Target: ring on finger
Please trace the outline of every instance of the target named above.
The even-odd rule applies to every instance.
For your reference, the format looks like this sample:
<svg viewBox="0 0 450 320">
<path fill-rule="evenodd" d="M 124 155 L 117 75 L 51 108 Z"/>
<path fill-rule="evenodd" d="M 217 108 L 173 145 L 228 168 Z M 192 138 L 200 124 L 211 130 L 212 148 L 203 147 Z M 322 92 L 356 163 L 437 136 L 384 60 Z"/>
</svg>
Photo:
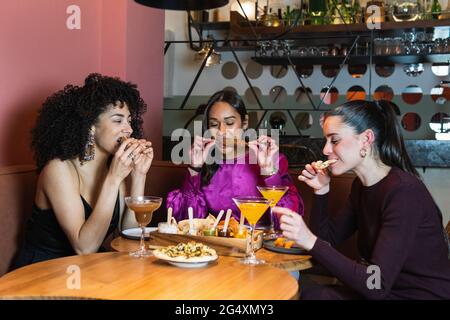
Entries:
<svg viewBox="0 0 450 320">
<path fill-rule="evenodd" d="M 135 156 L 132 152 L 128 155 L 128 158 L 131 158 L 132 162 L 134 160 Z"/>
</svg>

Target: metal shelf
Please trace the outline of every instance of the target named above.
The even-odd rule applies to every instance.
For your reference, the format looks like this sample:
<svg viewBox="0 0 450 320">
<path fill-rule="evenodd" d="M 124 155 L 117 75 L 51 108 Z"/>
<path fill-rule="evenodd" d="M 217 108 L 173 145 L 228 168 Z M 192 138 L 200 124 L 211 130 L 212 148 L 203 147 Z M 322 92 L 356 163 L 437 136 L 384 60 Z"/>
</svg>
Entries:
<svg viewBox="0 0 450 320">
<path fill-rule="evenodd" d="M 403 55 L 381 56 L 373 56 L 372 63 L 377 64 L 389 64 L 387 63 L 400 64 L 425 63 L 450 63 L 450 54 L 432 54 L 428 55 Z M 344 56 L 335 56 L 331 57 L 327 56 L 317 57 L 304 57 L 292 56 L 291 61 L 296 65 L 324 65 L 322 64 L 338 65 L 344 61 Z M 252 59 L 262 65 L 289 65 L 289 60 L 285 57 L 252 57 Z M 350 56 L 346 64 L 366 64 L 370 63 L 370 56 Z"/>
<path fill-rule="evenodd" d="M 283 26 L 277 27 L 266 27 L 251 21 L 252 26 L 250 28 L 248 21 L 237 12 L 232 10 L 230 13 L 230 28 L 233 33 L 242 36 L 254 36 L 254 32 L 259 35 L 265 35 L 269 36 L 284 33 L 289 31 L 285 36 L 292 37 L 299 36 L 301 37 L 308 36 L 312 34 L 329 33 L 340 33 L 367 34 L 371 32 L 365 23 L 347 24 L 308 25 L 304 25 L 292 28 Z M 440 20 L 423 20 L 399 22 L 384 22 L 380 24 L 380 29 L 373 30 L 377 33 L 387 31 L 418 29 L 426 29 L 438 27 L 450 27 L 450 19 L 442 19 Z"/>
<path fill-rule="evenodd" d="M 370 31 L 365 23 L 357 23 L 355 24 L 337 24 L 315 25 L 304 25 L 293 28 L 289 33 L 290 35 L 294 34 L 327 33 L 333 33 L 337 32 L 346 33 L 350 32 L 357 33 L 366 33 Z M 195 22 L 194 25 L 199 27 L 203 30 L 225 30 L 238 31 L 242 35 L 246 35 L 253 36 L 253 32 L 245 18 L 235 11 L 230 12 L 231 17 L 230 21 L 210 22 Z M 381 23 L 381 28 L 374 31 L 383 31 L 405 29 L 411 29 L 420 28 L 424 29 L 438 27 L 450 27 L 450 19 L 441 19 L 439 20 L 423 20 L 399 22 L 385 22 Z M 279 34 L 287 31 L 289 27 L 282 26 L 278 27 L 266 27 L 254 21 L 250 21 L 254 31 L 260 35 L 264 35 Z"/>
</svg>

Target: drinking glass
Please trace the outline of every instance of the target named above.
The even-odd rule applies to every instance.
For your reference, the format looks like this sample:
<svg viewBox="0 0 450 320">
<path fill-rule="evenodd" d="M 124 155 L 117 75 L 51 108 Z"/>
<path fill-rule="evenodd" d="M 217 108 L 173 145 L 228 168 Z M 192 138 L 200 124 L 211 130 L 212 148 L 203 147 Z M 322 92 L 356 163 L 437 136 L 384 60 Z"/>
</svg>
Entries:
<svg viewBox="0 0 450 320">
<path fill-rule="evenodd" d="M 141 229 L 140 246 L 138 250 L 130 252 L 130 256 L 142 258 L 148 257 L 152 255 L 151 251 L 147 250 L 145 246 L 144 238 L 145 228 L 152 220 L 153 212 L 158 209 L 161 205 L 162 201 L 162 197 L 146 196 L 130 196 L 125 198 L 125 202 L 128 208 L 135 213 L 135 217 Z"/>
<path fill-rule="evenodd" d="M 257 186 L 257 188 L 264 198 L 270 201 L 270 228 L 268 233 L 266 236 L 267 239 L 273 239 L 277 237 L 274 227 L 274 217 L 272 209 L 279 201 L 284 195 L 287 192 L 288 188 L 287 186 Z"/>
<path fill-rule="evenodd" d="M 391 11 L 393 20 L 397 22 L 406 21 L 414 21 L 418 19 L 420 15 L 421 11 L 420 4 L 418 0 L 395 0 L 393 2 Z"/>
<path fill-rule="evenodd" d="M 384 53 L 384 42 L 382 38 L 378 38 L 374 39 L 374 54 L 377 56 L 383 55 Z"/>
<path fill-rule="evenodd" d="M 246 218 L 249 223 L 251 227 L 250 252 L 245 258 L 239 261 L 243 264 L 256 265 L 265 263 L 265 260 L 257 259 L 255 255 L 255 243 L 254 236 L 256 224 L 269 207 L 270 201 L 264 198 L 260 197 L 237 197 L 232 199 L 235 202 L 241 213 Z"/>
</svg>

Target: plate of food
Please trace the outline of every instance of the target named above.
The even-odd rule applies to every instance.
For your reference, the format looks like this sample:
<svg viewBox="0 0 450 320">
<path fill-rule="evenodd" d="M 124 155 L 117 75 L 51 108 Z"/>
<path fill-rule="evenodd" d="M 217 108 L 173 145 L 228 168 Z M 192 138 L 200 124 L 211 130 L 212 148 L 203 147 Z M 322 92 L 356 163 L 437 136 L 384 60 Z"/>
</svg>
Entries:
<svg viewBox="0 0 450 320">
<path fill-rule="evenodd" d="M 121 232 L 121 236 L 128 239 L 135 240 L 140 240 L 141 234 L 141 228 L 129 228 L 131 229 L 122 230 Z M 149 236 L 148 234 L 157 230 L 159 228 L 155 227 L 146 227 L 145 229 L 144 236 L 145 240 L 149 240 Z"/>
<path fill-rule="evenodd" d="M 287 239 L 283 237 L 279 237 L 279 238 L 271 240 L 265 240 L 263 243 L 264 248 L 268 250 L 281 253 L 294 254 L 307 254 L 307 251 L 303 249 L 296 246 L 294 241 L 290 240 Z"/>
<path fill-rule="evenodd" d="M 155 257 L 168 263 L 178 267 L 187 268 L 198 268 L 203 267 L 217 260 L 218 256 L 215 250 L 201 243 L 192 241 L 187 243 L 180 243 L 176 245 L 154 250 L 153 253 Z"/>
</svg>

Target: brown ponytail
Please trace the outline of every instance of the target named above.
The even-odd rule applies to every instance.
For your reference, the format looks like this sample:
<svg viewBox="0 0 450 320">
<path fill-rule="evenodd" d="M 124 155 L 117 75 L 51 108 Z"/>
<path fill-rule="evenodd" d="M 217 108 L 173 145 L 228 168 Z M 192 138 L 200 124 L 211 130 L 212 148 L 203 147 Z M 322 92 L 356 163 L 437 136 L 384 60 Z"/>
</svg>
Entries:
<svg viewBox="0 0 450 320">
<path fill-rule="evenodd" d="M 386 165 L 399 168 L 416 176 L 420 177 L 418 173 L 414 167 L 406 150 L 399 122 L 396 113 L 400 114 L 398 106 L 387 100 L 373 101 L 356 100 L 347 102 L 326 113 L 325 118 L 331 116 L 340 116 L 344 123 L 355 129 L 358 135 L 368 129 L 372 129 L 375 135 L 376 151 L 381 161 Z"/>
</svg>

